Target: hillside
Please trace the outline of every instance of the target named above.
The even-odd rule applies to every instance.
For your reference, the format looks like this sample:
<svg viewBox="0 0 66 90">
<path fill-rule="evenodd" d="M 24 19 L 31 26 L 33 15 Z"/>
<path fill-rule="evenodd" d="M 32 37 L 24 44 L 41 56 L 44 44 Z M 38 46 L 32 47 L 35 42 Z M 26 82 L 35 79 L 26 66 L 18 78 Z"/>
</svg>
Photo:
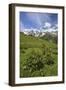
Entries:
<svg viewBox="0 0 66 90">
<path fill-rule="evenodd" d="M 20 77 L 29 77 L 44 76 L 56 76 L 57 74 L 57 43 L 54 43 L 52 40 L 52 42 L 47 40 L 43 37 L 44 38 L 39 37 L 35 37 L 31 35 L 25 35 L 24 33 L 20 33 Z"/>
<path fill-rule="evenodd" d="M 50 47 L 55 47 L 56 45 L 54 43 L 50 42 L 46 41 L 48 40 L 42 39 L 45 37 L 36 37 L 29 35 L 31 36 L 27 35 L 23 34 L 25 33 L 20 33 L 20 43 L 22 47 L 33 47 L 31 48 L 35 47 L 39 47 L 39 48 L 43 47 L 43 44 Z M 49 45 L 49 43 L 50 43 L 50 44 Z"/>
</svg>

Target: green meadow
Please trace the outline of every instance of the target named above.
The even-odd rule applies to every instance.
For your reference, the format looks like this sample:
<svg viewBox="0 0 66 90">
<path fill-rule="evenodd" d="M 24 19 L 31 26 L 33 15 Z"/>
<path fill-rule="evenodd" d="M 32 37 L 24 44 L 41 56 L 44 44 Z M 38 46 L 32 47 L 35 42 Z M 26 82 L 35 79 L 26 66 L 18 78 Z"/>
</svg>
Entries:
<svg viewBox="0 0 66 90">
<path fill-rule="evenodd" d="M 58 55 L 57 46 L 57 42 L 54 41 L 56 40 L 52 37 L 50 38 L 49 36 L 49 40 L 47 37 L 35 37 L 31 35 L 25 35 L 24 33 L 20 32 L 20 77 L 37 77 L 52 76 L 56 76 L 58 73 Z"/>
</svg>

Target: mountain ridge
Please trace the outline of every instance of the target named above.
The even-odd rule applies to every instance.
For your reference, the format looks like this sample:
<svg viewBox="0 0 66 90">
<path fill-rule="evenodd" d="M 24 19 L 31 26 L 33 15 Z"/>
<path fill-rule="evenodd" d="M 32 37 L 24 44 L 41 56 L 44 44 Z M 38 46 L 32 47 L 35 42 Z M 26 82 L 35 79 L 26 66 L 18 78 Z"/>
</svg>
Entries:
<svg viewBox="0 0 66 90">
<path fill-rule="evenodd" d="M 58 35 L 58 31 L 50 31 L 52 32 L 48 31 L 35 31 L 33 30 L 29 31 L 25 30 L 27 31 L 22 31 L 22 33 L 24 33 L 26 35 L 31 35 L 37 37 L 42 37 L 47 34 L 47 33 L 55 36 L 56 35 L 57 36 Z"/>
</svg>

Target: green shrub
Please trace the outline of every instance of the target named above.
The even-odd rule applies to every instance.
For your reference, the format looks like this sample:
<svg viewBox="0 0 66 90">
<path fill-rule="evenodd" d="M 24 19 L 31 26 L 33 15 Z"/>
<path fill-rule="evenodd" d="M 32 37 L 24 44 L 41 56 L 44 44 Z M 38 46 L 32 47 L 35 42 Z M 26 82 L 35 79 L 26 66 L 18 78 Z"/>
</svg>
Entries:
<svg viewBox="0 0 66 90">
<path fill-rule="evenodd" d="M 25 50 L 23 49 L 19 51 L 22 53 L 25 53 Z"/>
<path fill-rule="evenodd" d="M 53 65 L 54 63 L 53 57 L 52 57 L 50 53 L 49 52 L 46 56 L 46 64 L 49 65 Z"/>
<path fill-rule="evenodd" d="M 21 68 L 21 72 L 24 72 L 22 73 L 21 73 L 21 77 L 26 77 L 39 76 L 45 76 L 46 74 L 46 70 L 45 70 L 47 65 L 52 66 L 50 65 L 54 65 L 55 62 L 54 61 L 52 54 L 52 49 L 47 47 L 47 46 L 44 45 L 44 48 L 40 48 L 42 49 L 42 54 L 38 49 L 38 53 L 37 51 L 33 49 L 31 52 L 31 54 L 30 52 L 27 58 L 26 58 L 24 63 L 23 64 Z M 25 53 L 25 49 L 21 49 L 22 53 Z"/>
<path fill-rule="evenodd" d="M 29 68 L 31 68 L 32 71 L 39 70 L 43 68 L 44 66 L 43 60 L 44 60 L 42 56 L 42 55 L 37 54 L 32 52 L 32 54 L 26 61 L 27 68 L 31 69 Z"/>
<path fill-rule="evenodd" d="M 47 60 L 47 64 L 49 65 L 53 65 L 54 63 L 55 62 L 51 59 L 49 60 Z"/>
</svg>

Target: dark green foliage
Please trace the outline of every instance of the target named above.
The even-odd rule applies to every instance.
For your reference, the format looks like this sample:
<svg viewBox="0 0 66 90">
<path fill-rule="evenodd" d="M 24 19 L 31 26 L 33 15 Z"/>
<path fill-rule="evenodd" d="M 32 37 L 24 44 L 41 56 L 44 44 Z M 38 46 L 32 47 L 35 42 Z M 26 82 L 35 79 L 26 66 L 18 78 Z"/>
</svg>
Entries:
<svg viewBox="0 0 66 90">
<path fill-rule="evenodd" d="M 51 59 L 47 61 L 48 66 L 49 65 L 53 65 L 54 63 L 55 62 Z"/>
<path fill-rule="evenodd" d="M 30 76 L 32 76 L 36 70 L 36 74 L 38 71 L 40 73 L 39 69 L 40 71 L 44 66 L 45 62 L 43 57 L 41 57 L 43 56 L 36 53 L 33 51 L 32 51 L 31 55 L 27 58 L 25 63 L 24 64 L 23 69 L 26 74 L 26 71 L 30 72 L 29 75 Z M 37 75 L 39 75 L 38 73 Z M 24 77 L 24 74 L 23 75 Z M 27 74 L 26 75 L 27 77 Z"/>
<path fill-rule="evenodd" d="M 25 53 L 25 50 L 20 50 L 21 53 Z"/>
<path fill-rule="evenodd" d="M 31 56 L 27 59 L 27 67 L 29 67 L 33 70 L 39 70 L 43 68 L 44 66 L 43 58 L 42 55 L 35 54 L 31 54 L 33 55 Z"/>
<path fill-rule="evenodd" d="M 54 63 L 54 61 L 51 55 L 52 54 L 48 54 L 46 57 L 46 64 L 51 65 L 55 64 Z"/>
</svg>

